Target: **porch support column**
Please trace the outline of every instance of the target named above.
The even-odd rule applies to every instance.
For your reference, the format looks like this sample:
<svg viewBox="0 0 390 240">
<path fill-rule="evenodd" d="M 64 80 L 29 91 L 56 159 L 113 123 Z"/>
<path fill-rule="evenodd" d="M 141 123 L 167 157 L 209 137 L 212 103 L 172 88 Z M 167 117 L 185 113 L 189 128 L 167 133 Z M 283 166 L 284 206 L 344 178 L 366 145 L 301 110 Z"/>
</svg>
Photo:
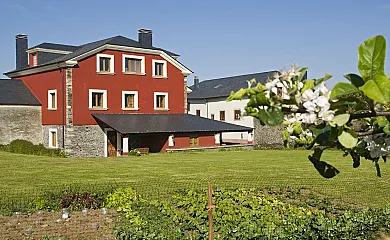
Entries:
<svg viewBox="0 0 390 240">
<path fill-rule="evenodd" d="M 220 141 L 221 133 L 217 132 L 214 134 L 215 140 L 215 144 L 216 146 L 220 146 L 221 145 Z"/>
<path fill-rule="evenodd" d="M 253 144 L 253 131 L 248 131 L 248 144 Z"/>
<path fill-rule="evenodd" d="M 174 147 L 175 145 L 174 138 L 174 134 L 170 134 L 169 138 L 168 139 L 168 147 Z"/>
<path fill-rule="evenodd" d="M 128 139 L 129 141 L 128 135 L 124 135 L 122 141 L 122 155 L 127 156 L 128 154 L 129 143 Z"/>
</svg>

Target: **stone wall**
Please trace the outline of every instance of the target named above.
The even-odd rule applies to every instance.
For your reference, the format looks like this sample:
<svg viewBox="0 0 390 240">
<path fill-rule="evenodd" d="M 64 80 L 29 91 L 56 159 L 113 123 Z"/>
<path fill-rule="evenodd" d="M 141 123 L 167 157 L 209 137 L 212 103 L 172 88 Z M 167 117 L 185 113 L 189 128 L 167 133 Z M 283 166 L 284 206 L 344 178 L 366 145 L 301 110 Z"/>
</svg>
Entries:
<svg viewBox="0 0 390 240">
<path fill-rule="evenodd" d="M 103 130 L 97 125 L 84 125 L 82 126 L 68 126 L 66 129 L 66 134 L 65 151 L 69 157 L 104 157 L 105 153 L 105 135 Z"/>
<path fill-rule="evenodd" d="M 18 139 L 22 139 L 27 140 L 35 144 L 41 144 L 43 139 L 42 133 L 41 106 L 8 106 L 4 105 L 0 107 L 0 144 L 4 145 L 9 143 L 14 140 Z"/>
<path fill-rule="evenodd" d="M 49 130 L 52 129 L 57 129 L 57 142 L 58 148 L 63 148 L 63 129 L 61 125 L 44 125 L 42 126 L 43 134 L 43 143 L 46 148 L 49 148 L 49 141 L 51 141 L 51 139 L 49 137 Z"/>
<path fill-rule="evenodd" d="M 61 125 L 43 125 L 43 143 L 45 147 L 49 147 L 49 129 L 57 128 L 57 137 L 58 147 L 64 150 L 68 157 L 104 157 L 105 153 L 105 145 L 104 143 L 105 139 L 105 135 L 103 130 L 97 125 L 70 126 L 65 127 L 65 149 L 63 146 L 63 131 Z"/>
<path fill-rule="evenodd" d="M 266 126 L 262 126 L 257 118 L 253 118 L 254 120 L 254 148 L 257 149 L 269 149 L 271 148 L 276 149 L 280 149 L 284 147 L 283 145 L 282 134 L 283 127 L 281 126 L 274 127 Z"/>
</svg>

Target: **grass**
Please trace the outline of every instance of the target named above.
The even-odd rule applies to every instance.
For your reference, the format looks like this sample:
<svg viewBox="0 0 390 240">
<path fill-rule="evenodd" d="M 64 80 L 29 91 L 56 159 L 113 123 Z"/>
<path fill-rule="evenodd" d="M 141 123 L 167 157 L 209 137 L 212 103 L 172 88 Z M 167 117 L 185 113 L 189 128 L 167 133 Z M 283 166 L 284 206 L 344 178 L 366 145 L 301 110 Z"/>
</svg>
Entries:
<svg viewBox="0 0 390 240">
<path fill-rule="evenodd" d="M 240 187 L 273 188 L 290 186 L 307 188 L 319 193 L 348 202 L 369 206 L 390 206 L 389 196 L 390 190 L 390 165 L 381 162 L 382 178 L 377 178 L 374 163 L 362 159 L 362 165 L 357 169 L 352 169 L 352 160 L 347 157 L 342 157 L 342 153 L 337 151 L 329 151 L 324 153 L 323 160 L 333 165 L 342 172 L 333 179 L 325 179 L 320 176 L 306 157 L 312 152 L 301 150 L 256 150 L 254 151 L 222 151 L 171 153 L 152 154 L 138 157 L 80 159 L 60 158 L 14 154 L 0 151 L 1 176 L 0 181 L 0 196 L 11 195 L 19 196 L 23 193 L 38 193 L 54 186 L 62 186 L 70 184 L 85 185 L 109 185 L 114 183 L 135 188 L 143 196 L 168 193 L 179 188 L 206 187 L 209 181 L 217 187 L 232 188 Z"/>
</svg>

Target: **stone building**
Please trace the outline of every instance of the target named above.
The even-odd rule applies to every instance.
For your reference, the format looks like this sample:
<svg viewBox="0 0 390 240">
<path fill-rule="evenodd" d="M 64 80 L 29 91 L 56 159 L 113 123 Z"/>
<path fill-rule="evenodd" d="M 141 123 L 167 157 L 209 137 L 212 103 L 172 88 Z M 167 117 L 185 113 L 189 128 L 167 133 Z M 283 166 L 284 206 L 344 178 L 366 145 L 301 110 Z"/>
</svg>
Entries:
<svg viewBox="0 0 390 240">
<path fill-rule="evenodd" d="M 5 145 L 17 139 L 25 139 L 35 144 L 39 144 L 43 142 L 41 108 L 41 104 L 37 99 L 25 85 L 22 81 L 12 80 L 4 80 L 0 79 L 0 144 Z"/>
</svg>

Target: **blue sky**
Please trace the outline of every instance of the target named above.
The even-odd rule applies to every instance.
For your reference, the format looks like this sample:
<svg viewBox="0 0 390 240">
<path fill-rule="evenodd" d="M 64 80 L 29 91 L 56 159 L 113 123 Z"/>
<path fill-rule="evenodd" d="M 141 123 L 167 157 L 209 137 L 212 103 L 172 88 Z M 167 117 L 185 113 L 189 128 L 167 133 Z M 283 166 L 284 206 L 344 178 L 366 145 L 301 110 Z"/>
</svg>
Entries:
<svg viewBox="0 0 390 240">
<path fill-rule="evenodd" d="M 187 1 L 181 0 L 151 1 L 137 1 L 125 0 L 121 1 L 59 0 L 0 0 L 1 37 L 0 42 L 0 72 L 4 73 L 15 68 L 15 35 L 19 33 L 29 34 L 29 47 L 45 42 L 49 42 L 78 45 L 117 35 L 121 35 L 137 40 L 137 29 L 142 28 L 153 29 L 153 45 L 181 54 L 180 61 L 195 72 L 188 80 L 191 85 L 196 74 L 200 80 L 286 68 L 292 63 L 309 67 L 309 78 L 320 78 L 327 72 L 334 76 L 327 85 L 331 86 L 342 79 L 344 74 L 357 71 L 357 46 L 369 37 L 380 34 L 385 36 L 390 42 L 390 0 L 328 0 L 324 1 L 304 0 L 297 1 L 285 0 L 234 0 L 205 0 Z M 388 62 L 385 69 L 390 72 Z"/>
</svg>

